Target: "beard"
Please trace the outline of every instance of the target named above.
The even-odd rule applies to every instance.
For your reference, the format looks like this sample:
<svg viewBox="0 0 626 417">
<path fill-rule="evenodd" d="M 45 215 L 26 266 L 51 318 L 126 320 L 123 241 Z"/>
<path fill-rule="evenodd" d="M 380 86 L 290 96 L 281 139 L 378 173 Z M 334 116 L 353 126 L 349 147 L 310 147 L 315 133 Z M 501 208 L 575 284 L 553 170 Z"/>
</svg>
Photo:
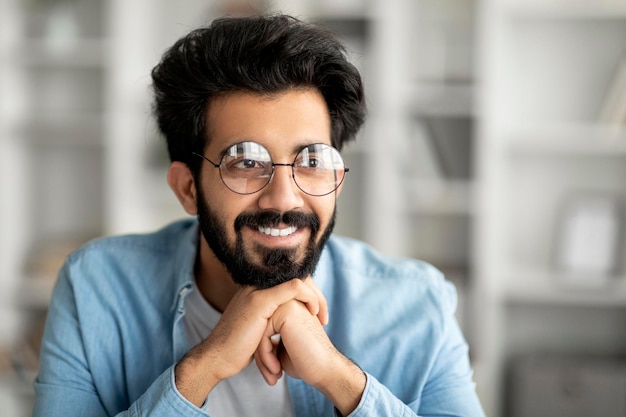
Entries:
<svg viewBox="0 0 626 417">
<path fill-rule="evenodd" d="M 281 213 L 270 211 L 261 211 L 253 213 L 242 213 L 235 219 L 234 226 L 236 234 L 236 240 L 233 246 L 229 244 L 226 231 L 226 226 L 208 206 L 202 192 L 198 189 L 198 201 L 197 205 L 200 230 L 211 249 L 218 259 L 227 269 L 235 283 L 242 286 L 251 286 L 261 289 L 269 288 L 296 278 L 303 279 L 313 274 L 324 246 L 333 230 L 336 218 L 336 206 L 329 223 L 317 242 L 315 240 L 320 228 L 319 218 L 314 214 L 307 214 L 296 211 Z M 255 250 L 262 262 L 254 262 L 250 249 L 245 248 L 241 232 L 242 227 L 249 227 L 257 231 L 259 227 L 276 227 L 280 224 L 301 228 L 309 226 L 310 234 L 301 262 L 297 260 L 297 248 L 269 248 L 258 244 L 251 250 Z"/>
</svg>

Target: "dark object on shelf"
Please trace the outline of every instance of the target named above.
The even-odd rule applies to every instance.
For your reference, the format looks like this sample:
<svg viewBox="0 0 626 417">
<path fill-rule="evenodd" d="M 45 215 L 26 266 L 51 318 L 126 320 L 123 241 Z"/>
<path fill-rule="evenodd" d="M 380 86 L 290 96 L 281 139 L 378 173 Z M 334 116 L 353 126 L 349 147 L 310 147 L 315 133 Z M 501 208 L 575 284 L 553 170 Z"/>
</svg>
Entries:
<svg viewBox="0 0 626 417">
<path fill-rule="evenodd" d="M 562 417 L 586 417 L 591 416 L 614 417 L 623 417 L 626 413 L 626 361 L 607 358 L 583 358 L 552 356 L 520 358 L 513 363 L 511 376 L 510 409 L 509 415 L 515 417 L 535 417 L 539 416 Z"/>
<path fill-rule="evenodd" d="M 472 147 L 473 125 L 472 119 L 468 117 L 439 117 L 429 116 L 422 119 L 430 138 L 434 150 L 441 168 L 441 172 L 448 178 L 459 179 L 467 179 L 472 178 L 473 174 L 472 159 Z"/>
</svg>

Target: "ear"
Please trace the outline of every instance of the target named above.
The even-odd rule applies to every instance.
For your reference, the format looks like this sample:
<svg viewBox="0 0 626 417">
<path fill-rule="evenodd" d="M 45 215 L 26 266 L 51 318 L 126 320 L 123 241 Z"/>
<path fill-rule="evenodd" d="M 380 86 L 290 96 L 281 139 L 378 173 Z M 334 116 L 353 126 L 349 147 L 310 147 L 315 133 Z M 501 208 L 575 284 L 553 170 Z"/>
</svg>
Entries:
<svg viewBox="0 0 626 417">
<path fill-rule="evenodd" d="M 196 186 L 193 176 L 189 168 L 186 164 L 179 161 L 173 161 L 168 169 L 167 178 L 167 182 L 186 212 L 191 215 L 197 215 L 197 206 L 196 202 L 197 197 Z"/>
</svg>

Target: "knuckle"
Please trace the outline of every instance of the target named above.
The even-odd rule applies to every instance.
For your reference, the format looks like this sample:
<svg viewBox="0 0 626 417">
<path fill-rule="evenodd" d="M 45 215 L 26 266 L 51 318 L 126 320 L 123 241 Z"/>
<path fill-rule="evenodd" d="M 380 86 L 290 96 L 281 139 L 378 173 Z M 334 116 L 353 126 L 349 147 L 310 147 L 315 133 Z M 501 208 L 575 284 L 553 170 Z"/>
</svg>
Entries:
<svg viewBox="0 0 626 417">
<path fill-rule="evenodd" d="M 249 294 L 249 299 L 248 304 L 254 309 L 255 309 L 261 306 L 264 302 L 264 298 L 265 298 L 262 292 L 258 291 L 253 292 Z"/>
<path fill-rule="evenodd" d="M 285 308 L 284 309 L 287 313 L 291 313 L 297 311 L 298 306 L 303 304 L 300 302 L 295 300 L 291 300 L 285 304 Z"/>
<path fill-rule="evenodd" d="M 291 287 L 296 290 L 300 289 L 304 284 L 303 283 L 301 279 L 294 278 L 289 281 L 288 281 Z"/>
<path fill-rule="evenodd" d="M 286 283 L 290 292 L 295 295 L 299 295 L 306 294 L 310 289 L 301 279 L 295 278 Z"/>
<path fill-rule="evenodd" d="M 304 304 L 302 302 L 295 300 L 293 300 L 286 304 L 285 313 L 289 316 L 293 317 L 294 316 L 299 315 L 306 311 L 306 313 L 307 317 L 309 315 L 308 311 Z"/>
</svg>

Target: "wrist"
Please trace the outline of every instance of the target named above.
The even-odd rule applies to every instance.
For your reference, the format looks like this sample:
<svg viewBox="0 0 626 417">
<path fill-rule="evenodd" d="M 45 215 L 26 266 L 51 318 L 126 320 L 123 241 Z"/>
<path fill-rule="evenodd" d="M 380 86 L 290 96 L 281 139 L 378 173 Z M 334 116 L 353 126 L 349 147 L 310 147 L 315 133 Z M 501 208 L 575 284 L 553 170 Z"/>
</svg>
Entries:
<svg viewBox="0 0 626 417">
<path fill-rule="evenodd" d="M 214 376 L 205 362 L 203 356 L 187 355 L 174 367 L 174 373 L 176 388 L 182 396 L 197 407 L 201 407 L 204 403 L 208 395 L 221 380 Z"/>
<path fill-rule="evenodd" d="M 363 370 L 357 365 L 341 354 L 341 365 L 333 368 L 333 372 L 331 376 L 322 383 L 318 384 L 316 387 L 335 407 L 342 416 L 347 416 L 353 412 L 360 403 L 367 381 L 367 377 Z"/>
</svg>

